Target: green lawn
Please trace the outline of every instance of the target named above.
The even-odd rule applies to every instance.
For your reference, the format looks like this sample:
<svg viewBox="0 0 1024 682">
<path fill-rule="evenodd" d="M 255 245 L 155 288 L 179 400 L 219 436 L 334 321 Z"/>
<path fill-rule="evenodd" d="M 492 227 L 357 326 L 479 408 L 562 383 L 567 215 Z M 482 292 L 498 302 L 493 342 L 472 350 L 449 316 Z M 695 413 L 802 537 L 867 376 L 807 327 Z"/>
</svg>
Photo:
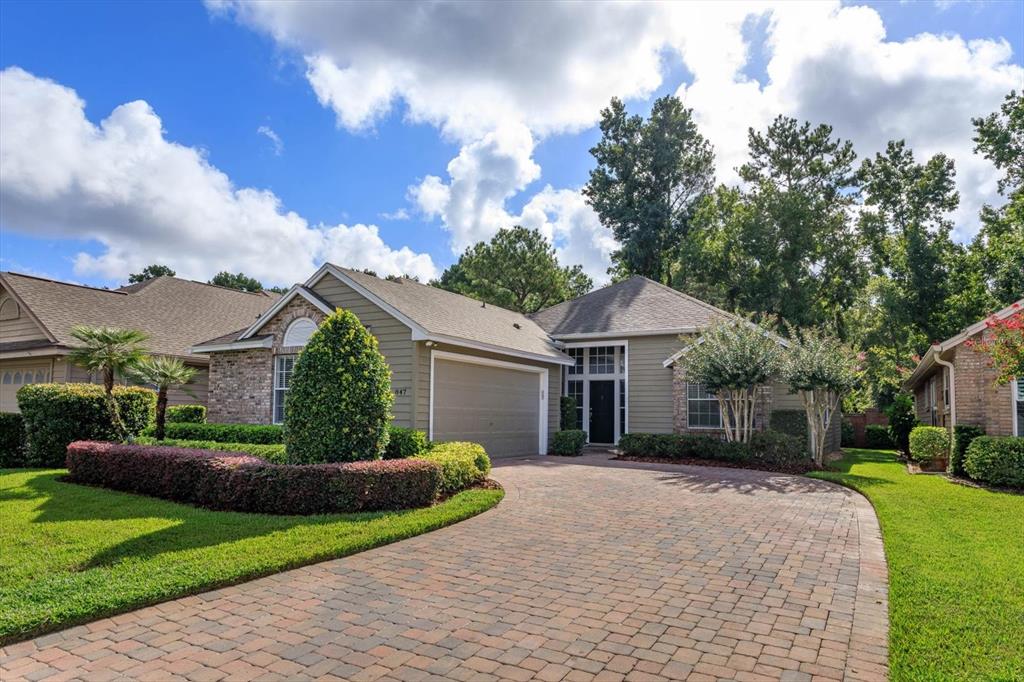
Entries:
<svg viewBox="0 0 1024 682">
<path fill-rule="evenodd" d="M 0 470 L 0 643 L 20 639 L 49 630 L 329 558 L 343 556 L 439 528 L 489 509 L 501 500 L 502 490 L 467 490 L 434 507 L 401 512 L 291 517 L 210 511 L 157 499 L 60 482 L 63 470 Z"/>
<path fill-rule="evenodd" d="M 833 470 L 810 475 L 838 482 L 862 492 L 872 503 L 880 521 L 889 568 L 890 660 L 892 680 L 1024 680 L 1024 495 L 1000 493 L 957 485 L 938 475 L 909 475 L 893 453 L 869 450 L 850 450 L 844 459 L 830 465 Z"/>
</svg>

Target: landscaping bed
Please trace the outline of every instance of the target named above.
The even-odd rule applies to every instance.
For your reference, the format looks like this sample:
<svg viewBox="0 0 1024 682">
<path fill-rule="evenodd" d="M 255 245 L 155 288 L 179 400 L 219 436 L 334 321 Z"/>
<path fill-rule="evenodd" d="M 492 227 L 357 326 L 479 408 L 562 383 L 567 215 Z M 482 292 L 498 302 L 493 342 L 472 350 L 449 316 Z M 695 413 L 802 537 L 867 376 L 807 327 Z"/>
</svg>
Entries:
<svg viewBox="0 0 1024 682">
<path fill-rule="evenodd" d="M 753 470 L 794 475 L 800 475 L 819 470 L 812 462 L 792 465 L 730 461 L 726 460 L 695 457 L 674 458 L 651 456 L 635 456 L 620 454 L 613 459 L 623 461 L 715 467 Z"/>
<path fill-rule="evenodd" d="M 872 503 L 880 523 L 889 570 L 890 672 L 892 680 L 1024 680 L 1024 531 L 1024 496 L 955 484 L 943 476 L 913 476 L 892 451 L 850 450 L 826 470 L 809 475 L 842 484 L 863 493 Z"/>
<path fill-rule="evenodd" d="M 753 433 L 750 443 L 726 442 L 710 436 L 687 434 L 654 434 L 638 433 L 626 434 L 620 438 L 618 459 L 622 460 L 761 470 L 789 474 L 802 474 L 818 469 L 806 451 L 805 439 L 778 432 L 768 431 Z"/>
<path fill-rule="evenodd" d="M 0 606 L 0 643 L 18 640 L 78 623 L 300 566 L 348 555 L 436 529 L 483 512 L 499 502 L 504 493 L 496 487 L 477 487 L 459 492 L 432 507 L 400 511 L 292 516 L 215 511 L 144 496 L 62 482 L 64 470 L 11 470 L 0 472 Z"/>
</svg>

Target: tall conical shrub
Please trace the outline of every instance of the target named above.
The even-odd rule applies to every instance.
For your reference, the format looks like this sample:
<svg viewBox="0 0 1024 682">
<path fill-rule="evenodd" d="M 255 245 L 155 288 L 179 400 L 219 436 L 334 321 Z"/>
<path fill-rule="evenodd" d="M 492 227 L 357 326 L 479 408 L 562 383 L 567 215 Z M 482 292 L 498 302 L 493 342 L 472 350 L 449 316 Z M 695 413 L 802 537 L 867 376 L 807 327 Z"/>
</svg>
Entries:
<svg viewBox="0 0 1024 682">
<path fill-rule="evenodd" d="M 387 443 L 393 396 L 391 392 L 389 367 L 378 348 L 378 343 L 351 311 L 340 309 L 323 321 L 296 360 L 285 402 L 285 442 L 288 460 L 294 463 L 319 463 L 380 459 Z"/>
</svg>

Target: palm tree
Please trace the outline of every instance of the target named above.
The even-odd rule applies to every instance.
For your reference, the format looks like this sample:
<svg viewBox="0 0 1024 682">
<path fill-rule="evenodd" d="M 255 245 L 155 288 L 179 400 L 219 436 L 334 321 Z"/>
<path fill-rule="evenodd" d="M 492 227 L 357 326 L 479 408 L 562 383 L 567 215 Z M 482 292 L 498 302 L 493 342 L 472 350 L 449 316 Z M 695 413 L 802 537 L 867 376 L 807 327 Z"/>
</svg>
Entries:
<svg viewBox="0 0 1024 682">
<path fill-rule="evenodd" d="M 141 360 L 132 373 L 143 382 L 157 385 L 157 396 L 155 436 L 158 440 L 163 440 L 165 433 L 165 419 L 168 388 L 183 386 L 191 381 L 197 370 L 184 364 L 180 359 L 164 356 L 147 356 Z"/>
<path fill-rule="evenodd" d="M 147 335 L 139 330 L 104 327 L 75 326 L 70 335 L 83 344 L 71 350 L 69 356 L 72 362 L 86 369 L 102 373 L 106 404 L 117 437 L 121 440 L 127 439 L 128 434 L 113 394 L 113 388 L 116 374 L 125 374 L 137 366 L 145 355 L 144 342 L 148 339 Z"/>
</svg>

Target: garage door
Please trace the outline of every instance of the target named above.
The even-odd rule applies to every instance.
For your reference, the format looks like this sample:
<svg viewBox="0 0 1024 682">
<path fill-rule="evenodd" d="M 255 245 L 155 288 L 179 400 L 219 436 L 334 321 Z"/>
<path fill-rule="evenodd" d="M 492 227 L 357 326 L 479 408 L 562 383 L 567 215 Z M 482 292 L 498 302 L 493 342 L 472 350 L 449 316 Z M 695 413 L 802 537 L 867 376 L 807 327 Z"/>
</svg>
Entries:
<svg viewBox="0 0 1024 682">
<path fill-rule="evenodd" d="M 540 423 L 541 375 L 535 372 L 435 358 L 433 388 L 433 439 L 440 441 L 461 440 L 481 443 L 492 458 L 539 454 Z"/>
<path fill-rule="evenodd" d="M 49 381 L 49 363 L 42 364 L 36 363 L 34 364 L 5 364 L 0 367 L 0 412 L 19 412 L 16 395 L 17 391 L 24 385 L 34 383 L 43 383 Z"/>
</svg>

